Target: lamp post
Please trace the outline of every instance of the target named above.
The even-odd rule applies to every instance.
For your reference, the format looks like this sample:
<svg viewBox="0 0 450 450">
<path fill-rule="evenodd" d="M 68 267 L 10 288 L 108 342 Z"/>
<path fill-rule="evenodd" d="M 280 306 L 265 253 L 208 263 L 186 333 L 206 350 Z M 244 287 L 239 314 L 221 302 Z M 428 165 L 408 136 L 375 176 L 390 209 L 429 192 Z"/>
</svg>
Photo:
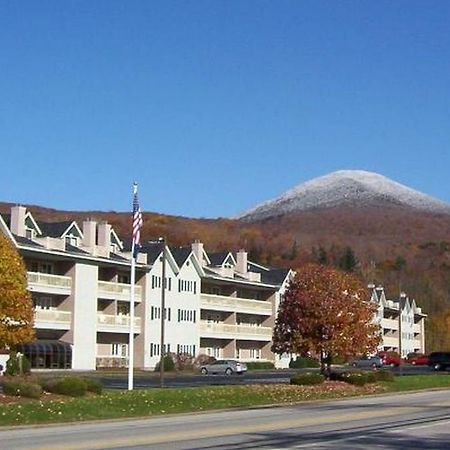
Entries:
<svg viewBox="0 0 450 450">
<path fill-rule="evenodd" d="M 164 386 L 164 359 L 165 353 L 164 349 L 165 343 L 164 344 L 165 324 L 165 305 L 166 271 L 166 248 L 167 242 L 165 238 L 160 238 L 159 241 L 163 244 L 162 259 L 161 258 L 162 266 L 162 271 L 161 294 L 161 322 L 160 329 L 161 327 L 160 346 L 160 387 L 163 388 Z"/>
</svg>

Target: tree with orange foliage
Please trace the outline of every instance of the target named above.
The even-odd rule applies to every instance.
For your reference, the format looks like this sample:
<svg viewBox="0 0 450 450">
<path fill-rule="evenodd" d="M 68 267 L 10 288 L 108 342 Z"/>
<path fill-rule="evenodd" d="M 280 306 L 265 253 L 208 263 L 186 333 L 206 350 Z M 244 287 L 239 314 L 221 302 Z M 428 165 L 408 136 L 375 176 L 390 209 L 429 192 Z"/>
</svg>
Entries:
<svg viewBox="0 0 450 450">
<path fill-rule="evenodd" d="M 13 346 L 31 341 L 34 336 L 33 323 L 33 309 L 31 296 L 27 289 L 26 270 L 22 259 L 16 250 L 6 238 L 0 232 L 0 348 L 8 348 Z"/>
<path fill-rule="evenodd" d="M 298 270 L 294 279 L 290 282 L 279 308 L 274 331 L 272 350 L 277 354 L 288 353 L 303 354 L 307 352 L 312 352 L 320 356 L 321 373 L 329 376 L 332 357 L 338 355 L 346 357 L 375 351 L 381 339 L 379 326 L 375 324 L 373 320 L 377 307 L 369 301 L 368 291 L 358 279 L 352 275 L 331 268 L 313 264 L 309 264 Z"/>
</svg>

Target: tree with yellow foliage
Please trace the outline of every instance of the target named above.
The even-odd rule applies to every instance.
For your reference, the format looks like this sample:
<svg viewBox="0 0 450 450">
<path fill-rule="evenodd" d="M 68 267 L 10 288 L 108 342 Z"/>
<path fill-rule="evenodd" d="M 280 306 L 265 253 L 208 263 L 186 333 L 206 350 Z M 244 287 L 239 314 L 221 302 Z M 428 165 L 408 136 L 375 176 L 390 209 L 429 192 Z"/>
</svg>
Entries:
<svg viewBox="0 0 450 450">
<path fill-rule="evenodd" d="M 31 296 L 27 289 L 26 270 L 22 259 L 11 243 L 0 232 L 0 348 L 9 348 L 19 344 L 29 342 L 34 338 L 33 321 L 33 309 Z"/>
</svg>

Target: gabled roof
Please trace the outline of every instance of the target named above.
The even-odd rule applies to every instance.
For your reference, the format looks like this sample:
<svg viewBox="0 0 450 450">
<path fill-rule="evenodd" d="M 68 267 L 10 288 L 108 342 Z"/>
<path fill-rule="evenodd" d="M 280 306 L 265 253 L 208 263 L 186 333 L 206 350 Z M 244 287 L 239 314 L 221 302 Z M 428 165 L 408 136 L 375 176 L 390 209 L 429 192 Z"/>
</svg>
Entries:
<svg viewBox="0 0 450 450">
<path fill-rule="evenodd" d="M 119 246 L 119 248 L 123 250 L 124 244 L 123 246 L 123 242 L 122 242 L 113 228 L 111 228 L 111 243 L 115 244 Z"/>
<path fill-rule="evenodd" d="M 153 264 L 156 260 L 163 250 L 164 246 L 164 243 L 160 242 L 144 242 L 143 244 L 142 242 L 139 252 L 147 254 L 147 263 L 149 264 Z M 131 246 L 130 249 L 128 250 L 131 250 Z"/>
<path fill-rule="evenodd" d="M 185 247 L 171 248 L 171 252 L 178 266 L 181 268 L 186 261 L 189 257 L 192 252 L 191 246 L 187 246 Z"/>
<path fill-rule="evenodd" d="M 41 235 L 55 238 L 59 238 L 63 236 L 68 229 L 71 228 L 72 224 L 76 222 L 72 221 L 52 222 L 46 222 L 38 221 L 37 223 L 43 234 Z"/>
<path fill-rule="evenodd" d="M 236 261 L 232 253 L 230 252 L 220 252 L 216 253 L 208 254 L 209 259 L 210 261 L 210 265 L 215 267 L 219 267 L 223 265 L 226 261 L 227 259 L 231 257 L 234 266 L 235 264 L 236 266 Z"/>
<path fill-rule="evenodd" d="M 250 260 L 248 263 L 249 269 L 253 272 L 259 273 L 261 276 L 261 282 L 269 284 L 282 284 L 286 278 L 290 271 L 290 269 L 279 268 L 267 267 L 258 264 L 252 263 Z"/>
<path fill-rule="evenodd" d="M 68 244 L 66 244 L 66 248 L 65 246 L 67 252 L 79 254 L 89 255 L 89 253 L 75 246 Z"/>
<path fill-rule="evenodd" d="M 31 222 L 32 226 L 39 235 L 42 234 L 42 231 L 36 220 L 34 218 L 30 211 L 27 211 L 25 215 L 25 226 L 27 222 Z"/>
<path fill-rule="evenodd" d="M 29 239 L 28 238 L 16 235 L 13 235 L 15 240 L 17 243 L 18 244 L 23 245 L 40 248 L 44 248 L 44 247 L 36 242 Z"/>
</svg>

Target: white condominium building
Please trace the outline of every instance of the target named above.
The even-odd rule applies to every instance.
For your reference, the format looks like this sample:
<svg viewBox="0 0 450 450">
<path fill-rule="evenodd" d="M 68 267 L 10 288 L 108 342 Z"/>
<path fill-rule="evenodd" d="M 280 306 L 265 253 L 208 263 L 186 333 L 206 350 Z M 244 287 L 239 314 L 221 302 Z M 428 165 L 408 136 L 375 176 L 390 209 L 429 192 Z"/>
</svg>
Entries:
<svg viewBox="0 0 450 450">
<path fill-rule="evenodd" d="M 76 221 L 54 222 L 38 222 L 24 206 L 13 206 L 10 214 L 0 214 L 0 231 L 10 239 L 24 259 L 28 274 L 28 287 L 33 299 L 36 340 L 21 347 L 35 368 L 70 368 L 80 370 L 92 370 L 97 367 L 126 366 L 128 358 L 128 344 L 130 328 L 130 282 L 131 254 L 109 223 L 86 220 L 80 225 Z M 171 249 L 160 243 L 144 243 L 138 257 L 136 268 L 134 336 L 135 367 L 153 369 L 161 357 L 161 315 L 165 317 L 164 352 L 191 354 L 195 356 L 202 353 L 217 357 L 232 357 L 247 361 L 266 360 L 281 365 L 286 363 L 270 351 L 273 325 L 280 298 L 292 274 L 291 270 L 266 267 L 247 260 L 247 253 L 243 250 L 236 253 L 207 253 L 199 241 L 191 246 Z M 161 311 L 161 293 L 165 282 L 165 312 Z M 163 252 L 165 247 L 165 280 L 162 280 Z"/>
<path fill-rule="evenodd" d="M 425 353 L 425 320 L 426 316 L 416 304 L 415 300 L 410 300 L 405 293 L 401 292 L 399 300 L 387 300 L 383 286 L 376 287 L 373 284 L 368 286 L 371 291 L 371 301 L 375 302 L 378 306 L 376 317 L 376 321 L 380 324 L 382 336 L 382 341 L 379 347 L 379 351 L 395 351 L 399 353 L 404 357 L 413 352 L 421 353 Z"/>
</svg>

